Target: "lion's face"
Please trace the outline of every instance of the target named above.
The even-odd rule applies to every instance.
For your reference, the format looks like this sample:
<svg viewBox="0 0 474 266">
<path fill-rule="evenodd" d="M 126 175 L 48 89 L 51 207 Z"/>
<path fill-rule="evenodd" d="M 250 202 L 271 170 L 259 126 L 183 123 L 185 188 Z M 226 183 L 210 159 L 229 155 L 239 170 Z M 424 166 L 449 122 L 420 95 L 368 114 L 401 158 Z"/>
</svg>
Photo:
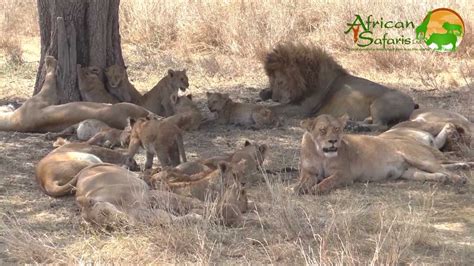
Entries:
<svg viewBox="0 0 474 266">
<path fill-rule="evenodd" d="M 263 163 L 266 157 L 268 149 L 268 146 L 265 144 L 260 145 L 256 144 L 252 144 L 248 141 L 245 141 L 244 148 L 245 151 L 252 155 L 257 163 L 257 166 L 262 166 Z"/>
<path fill-rule="evenodd" d="M 110 87 L 114 88 L 118 87 L 126 75 L 126 68 L 118 65 L 113 65 L 107 68 L 105 73 L 107 78 L 108 83 L 110 86 Z"/>
<path fill-rule="evenodd" d="M 289 93 L 294 86 L 292 79 L 280 71 L 275 71 L 273 75 L 269 77 L 270 87 L 272 91 L 272 100 L 276 102 L 281 102 L 279 103 L 286 104 L 292 102 L 291 98 L 290 93 Z"/>
<path fill-rule="evenodd" d="M 217 112 L 224 109 L 224 107 L 229 100 L 230 102 L 230 99 L 229 94 L 215 93 L 211 93 L 207 92 L 206 94 L 208 107 L 211 112 Z"/>
<path fill-rule="evenodd" d="M 301 123 L 302 127 L 308 131 L 311 135 L 312 140 L 315 144 L 317 152 L 322 155 L 328 158 L 336 157 L 338 154 L 338 150 L 341 144 L 341 140 L 343 135 L 343 129 L 349 117 L 345 116 L 339 118 L 335 118 L 329 115 L 321 115 L 315 118 L 305 120 Z"/>
<path fill-rule="evenodd" d="M 80 67 L 79 75 L 81 75 L 82 79 L 87 80 L 97 80 L 101 74 L 101 69 L 98 67 L 94 66 L 90 66 L 88 67 Z"/>
<path fill-rule="evenodd" d="M 222 161 L 218 163 L 218 167 L 221 173 L 222 183 L 225 188 L 236 187 L 240 189 L 242 189 L 243 185 L 242 182 L 245 172 L 245 168 L 246 160 L 242 160 L 238 163 L 230 163 L 223 161 Z"/>
<path fill-rule="evenodd" d="M 175 71 L 171 69 L 168 70 L 168 75 L 170 78 L 171 84 L 173 88 L 178 88 L 182 91 L 184 92 L 189 86 L 189 83 L 188 78 L 186 73 L 186 69 L 185 69 L 182 71 Z"/>
</svg>

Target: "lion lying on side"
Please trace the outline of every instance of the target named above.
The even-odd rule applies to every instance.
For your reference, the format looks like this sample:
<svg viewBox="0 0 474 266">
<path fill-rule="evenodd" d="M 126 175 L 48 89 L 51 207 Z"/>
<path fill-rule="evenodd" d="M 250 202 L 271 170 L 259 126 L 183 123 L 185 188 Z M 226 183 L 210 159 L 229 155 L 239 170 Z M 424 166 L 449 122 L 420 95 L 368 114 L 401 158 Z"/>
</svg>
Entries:
<svg viewBox="0 0 474 266">
<path fill-rule="evenodd" d="M 145 117 L 151 113 L 140 106 L 128 103 L 119 103 L 111 105 L 102 103 L 82 102 L 74 102 L 60 105 L 56 105 L 59 101 L 57 96 L 56 75 L 57 60 L 48 55 L 45 60 L 46 75 L 44 83 L 40 92 L 26 101 L 24 104 L 13 112 L 4 113 L 0 113 L 0 131 L 38 132 L 40 133 L 61 131 L 70 126 L 87 119 L 96 119 L 101 121 L 114 128 L 124 128 L 127 124 L 127 118 L 130 117 L 134 118 Z"/>
<path fill-rule="evenodd" d="M 198 162 L 190 162 L 184 163 L 175 168 L 166 168 L 146 179 L 154 187 L 166 188 L 173 192 L 183 196 L 196 198 L 202 201 L 217 201 L 216 210 L 216 216 L 224 225 L 231 226 L 239 226 L 243 223 L 242 213 L 247 212 L 249 208 L 247 194 L 241 182 L 245 169 L 245 160 L 235 163 L 219 162 L 217 169 L 211 169 L 204 165 Z"/>
<path fill-rule="evenodd" d="M 244 103 L 238 103 L 231 100 L 228 94 L 206 92 L 208 107 L 210 111 L 217 114 L 217 122 L 223 124 L 231 124 L 255 128 L 258 129 L 278 126 L 279 122 L 277 118 L 271 110 L 266 107 L 254 104 Z"/>
<path fill-rule="evenodd" d="M 83 218 L 87 221 L 93 224 L 103 226 L 143 223 L 150 225 L 156 225 L 200 219 L 200 215 L 189 212 L 194 209 L 202 209 L 203 205 L 201 202 L 172 193 L 164 191 L 150 190 L 149 186 L 134 173 L 130 172 L 123 168 L 110 164 L 96 164 L 83 169 L 77 176 L 76 193 L 76 201 L 80 208 Z"/>
<path fill-rule="evenodd" d="M 52 151 L 41 160 L 36 167 L 36 179 L 44 192 L 48 195 L 54 197 L 64 196 L 72 191 L 77 180 L 76 174 L 84 168 L 88 166 L 104 162 L 123 165 L 131 170 L 135 171 L 139 170 L 137 163 L 132 159 L 121 152 L 82 143 L 71 144 L 61 146 Z"/>
<path fill-rule="evenodd" d="M 281 43 L 265 56 L 264 63 L 264 68 L 269 80 L 269 88 L 260 92 L 260 97 L 264 100 L 270 99 L 281 104 L 270 108 L 279 115 L 293 115 L 308 116 L 324 114 L 329 114 L 335 116 L 341 116 L 348 113 L 351 120 L 360 121 L 372 121 L 375 127 L 385 129 L 387 125 L 393 124 L 408 119 L 415 107 L 414 103 L 411 97 L 401 92 L 362 78 L 352 76 L 321 48 L 302 44 L 286 43 Z"/>
<path fill-rule="evenodd" d="M 455 112 L 442 109 L 430 108 L 432 109 L 423 109 L 415 110 L 412 114 L 409 121 L 405 121 L 398 124 L 391 129 L 396 131 L 405 130 L 410 130 L 410 129 L 423 131 L 435 136 L 441 136 L 441 138 L 437 137 L 435 140 L 436 146 L 440 149 L 451 151 L 459 149 L 459 145 L 466 145 L 471 148 L 473 144 L 474 125 L 465 117 Z M 449 130 L 445 128 L 449 126 Z"/>
<path fill-rule="evenodd" d="M 307 130 L 303 137 L 301 148 L 300 169 L 300 178 L 299 183 L 295 189 L 296 193 L 323 193 L 356 182 L 381 181 L 400 178 L 421 181 L 451 182 L 457 184 L 462 184 L 466 182 L 465 178 L 447 171 L 441 164 L 442 154 L 434 148 L 406 139 L 391 139 L 375 136 L 353 135 L 345 135 L 342 131 L 348 118 L 344 117 L 339 119 L 329 115 L 321 115 L 316 118 L 303 121 L 301 126 Z"/>
</svg>

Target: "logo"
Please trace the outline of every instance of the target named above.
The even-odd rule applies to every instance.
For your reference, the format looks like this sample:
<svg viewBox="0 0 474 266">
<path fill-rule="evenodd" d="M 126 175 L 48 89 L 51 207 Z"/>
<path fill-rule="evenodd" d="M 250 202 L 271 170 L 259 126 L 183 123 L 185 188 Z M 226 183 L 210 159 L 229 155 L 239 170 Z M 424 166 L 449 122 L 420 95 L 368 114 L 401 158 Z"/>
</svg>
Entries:
<svg viewBox="0 0 474 266">
<path fill-rule="evenodd" d="M 420 25 L 416 29 L 416 38 L 422 41 L 430 48 L 439 51 L 455 51 L 461 42 L 464 35 L 464 23 L 459 14 L 452 10 L 447 8 L 440 8 L 428 12 L 428 13 Z"/>
<path fill-rule="evenodd" d="M 464 35 L 464 23 L 461 17 L 455 11 L 445 8 L 440 8 L 430 11 L 424 18 L 420 25 L 416 26 L 412 20 L 408 19 L 391 20 L 382 18 L 377 19 L 372 15 L 364 16 L 356 14 L 354 20 L 348 23 L 344 33 L 352 38 L 354 47 L 350 49 L 363 50 L 424 50 L 433 49 L 439 51 L 455 51 L 459 45 Z"/>
</svg>

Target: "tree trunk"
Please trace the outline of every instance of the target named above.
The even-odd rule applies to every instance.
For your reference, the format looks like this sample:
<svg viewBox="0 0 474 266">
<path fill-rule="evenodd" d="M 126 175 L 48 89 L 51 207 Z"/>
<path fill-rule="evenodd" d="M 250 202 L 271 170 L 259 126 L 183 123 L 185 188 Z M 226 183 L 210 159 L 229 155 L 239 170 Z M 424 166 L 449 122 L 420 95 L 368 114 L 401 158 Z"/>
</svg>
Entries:
<svg viewBox="0 0 474 266">
<path fill-rule="evenodd" d="M 77 79 L 76 64 L 84 66 L 97 66 L 103 69 L 108 66 L 115 64 L 124 65 L 121 48 L 121 41 L 118 17 L 120 0 L 37 0 L 41 40 L 41 56 L 36 79 L 34 94 L 38 93 L 41 89 L 45 75 L 43 68 L 44 60 L 46 55 L 51 55 L 58 59 L 58 73 L 57 78 L 60 103 L 64 103 L 81 100 Z M 103 73 L 101 79 L 105 80 Z"/>
</svg>

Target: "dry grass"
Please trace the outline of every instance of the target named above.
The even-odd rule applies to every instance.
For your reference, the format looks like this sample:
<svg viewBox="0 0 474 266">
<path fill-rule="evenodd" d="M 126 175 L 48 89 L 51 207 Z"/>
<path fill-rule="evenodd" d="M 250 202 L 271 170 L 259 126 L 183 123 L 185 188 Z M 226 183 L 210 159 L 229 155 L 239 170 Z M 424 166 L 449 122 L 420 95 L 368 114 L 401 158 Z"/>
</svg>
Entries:
<svg viewBox="0 0 474 266">
<path fill-rule="evenodd" d="M 79 211 L 71 198 L 51 199 L 42 193 L 33 179 L 35 165 L 52 147 L 39 135 L 0 132 L 0 214 L 0 262 L 33 263 L 193 263 L 206 264 L 229 263 L 334 264 L 394 264 L 407 263 L 474 264 L 473 171 L 461 172 L 471 181 L 462 191 L 449 186 L 404 182 L 380 184 L 357 184 L 349 188 L 337 190 L 326 196 L 293 196 L 289 188 L 295 183 L 294 176 L 263 176 L 266 182 L 249 189 L 249 198 L 258 203 L 259 211 L 247 216 L 258 223 L 239 228 L 224 228 L 206 220 L 198 223 L 151 227 L 143 225 L 109 232 L 92 227 L 79 219 Z M 397 2 L 339 2 L 330 4 L 320 1 L 188 1 L 122 0 L 120 12 L 124 54 L 131 80 L 143 92 L 149 90 L 164 74 L 168 68 L 188 68 L 191 84 L 190 90 L 202 110 L 206 112 L 204 92 L 216 90 L 230 92 L 233 98 L 254 103 L 259 89 L 267 85 L 259 60 L 264 52 L 279 41 L 296 40 L 323 45 L 342 65 L 355 74 L 402 90 L 413 96 L 421 106 L 450 108 L 474 120 L 473 99 L 474 66 L 473 7 L 469 1 L 420 2 L 402 5 Z M 466 24 L 466 35 L 457 53 L 440 53 L 424 51 L 348 51 L 352 40 L 342 32 L 346 24 L 356 13 L 396 19 L 413 19 L 417 24 L 429 9 L 443 6 L 450 7 L 460 12 Z M 36 1 L 3 0 L 0 4 L 0 103 L 16 98 L 26 99 L 32 92 L 39 53 Z M 282 166 L 297 166 L 299 145 L 302 132 L 296 120 L 288 118 L 287 127 L 270 130 L 253 131 L 224 127 L 211 127 L 186 135 L 185 142 L 189 160 L 231 151 L 246 138 L 269 144 L 272 153 L 266 164 L 269 169 L 278 169 Z M 463 160 L 474 160 L 472 148 L 466 147 Z M 143 164 L 144 156 L 140 154 L 139 161 Z"/>
</svg>

